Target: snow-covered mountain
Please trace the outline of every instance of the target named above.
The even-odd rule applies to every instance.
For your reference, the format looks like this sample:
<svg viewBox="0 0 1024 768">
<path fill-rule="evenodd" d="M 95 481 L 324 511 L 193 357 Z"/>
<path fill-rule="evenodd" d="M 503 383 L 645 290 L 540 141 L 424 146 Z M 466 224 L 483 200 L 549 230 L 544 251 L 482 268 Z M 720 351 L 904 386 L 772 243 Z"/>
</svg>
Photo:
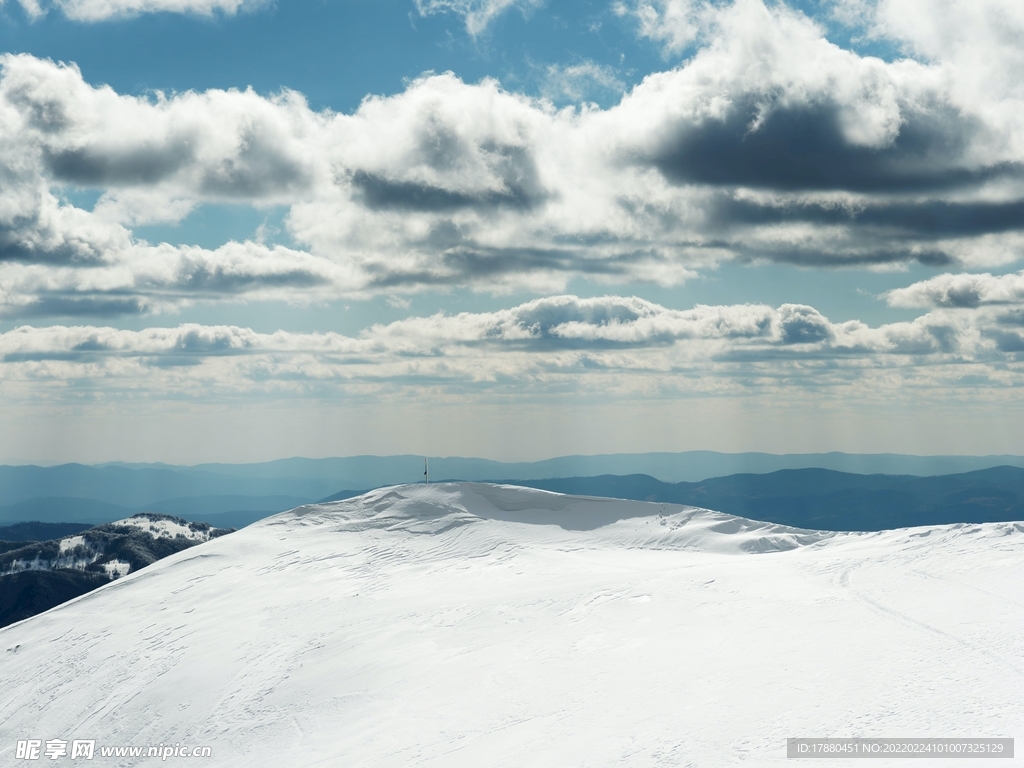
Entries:
<svg viewBox="0 0 1024 768">
<path fill-rule="evenodd" d="M 787 765 L 785 738 L 822 736 L 1023 737 L 1024 715 L 1024 523 L 962 525 L 855 534 L 807 531 L 674 505 L 576 497 L 507 486 L 455 483 L 384 488 L 348 501 L 301 507 L 168 557 L 60 607 L 1 630 L 0 764 L 13 764 L 17 740 L 96 740 L 96 765 L 168 765 L 158 758 L 101 758 L 101 746 L 211 746 L 210 766 L 670 766 Z"/>
<path fill-rule="evenodd" d="M 28 617 L 96 588 L 107 581 L 119 578 L 174 553 L 233 531 L 158 513 L 143 513 L 49 541 L 8 543 L 0 553 L 0 626 Z"/>
<path fill-rule="evenodd" d="M 27 543 L 23 546 L 0 555 L 0 576 L 27 571 L 66 569 L 71 570 L 101 572 L 114 579 L 146 566 L 167 555 L 231 531 L 156 513 L 141 513 L 122 520 L 94 527 L 80 533 L 52 541 Z"/>
</svg>

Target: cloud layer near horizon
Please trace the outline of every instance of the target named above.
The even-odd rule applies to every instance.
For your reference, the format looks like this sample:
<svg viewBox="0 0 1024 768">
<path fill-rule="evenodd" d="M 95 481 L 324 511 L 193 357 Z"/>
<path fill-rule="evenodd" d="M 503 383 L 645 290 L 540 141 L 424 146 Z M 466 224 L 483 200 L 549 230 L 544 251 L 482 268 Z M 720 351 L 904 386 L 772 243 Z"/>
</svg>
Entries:
<svg viewBox="0 0 1024 768">
<path fill-rule="evenodd" d="M 370 327 L 355 337 L 332 333 L 256 332 L 247 328 L 192 324 L 134 331 L 92 326 L 22 327 L 0 335 L 0 365 L 6 398 L 36 401 L 134 396 L 199 400 L 241 394 L 376 397 L 386 392 L 434 390 L 473 398 L 490 394 L 534 396 L 571 390 L 597 397 L 689 397 L 698 394 L 728 396 L 764 393 L 800 401 L 812 392 L 881 400 L 906 397 L 911 391 L 924 402 L 947 400 L 950 386 L 969 378 L 973 387 L 1000 392 L 999 397 L 1013 400 L 1024 382 L 1024 303 L 1013 309 L 935 310 L 914 320 L 872 328 L 860 322 L 833 323 L 812 307 L 801 305 L 698 306 L 690 310 L 673 310 L 638 298 L 554 296 L 493 312 L 417 317 Z"/>
<path fill-rule="evenodd" d="M 644 281 L 671 286 L 726 260 L 763 260 L 814 266 L 926 264 L 990 268 L 1018 261 L 1024 241 L 1024 95 L 1012 65 L 1020 58 L 1013 46 L 999 44 L 1007 30 L 936 19 L 927 31 L 903 23 L 911 0 L 865 5 L 855 21 L 873 34 L 897 39 L 917 56 L 888 63 L 834 46 L 814 22 L 782 6 L 767 7 L 757 0 L 719 6 L 665 2 L 631 6 L 643 21 L 641 32 L 673 49 L 675 38 L 698 41 L 696 52 L 678 67 L 650 75 L 612 108 L 555 108 L 551 102 L 508 92 L 492 79 L 469 85 L 451 74 L 425 75 L 394 96 L 368 97 L 353 115 L 311 110 L 301 94 L 216 90 L 134 98 L 88 82 L 76 68 L 18 54 L 0 58 L 0 313 L 8 317 L 134 314 L 223 299 L 252 298 L 309 301 L 456 286 L 498 292 L 515 288 L 553 294 L 576 276 L 607 283 Z M 215 248 L 142 242 L 131 230 L 140 224 L 176 221 L 204 203 L 286 206 L 287 243 L 233 242 Z M 982 82 L 965 62 L 967 44 L 984 44 L 987 35 L 995 40 Z M 66 195 L 76 191 L 100 193 L 92 209 L 74 206 Z M 1024 32 L 1024 17 L 1010 5 L 1003 26 Z M 434 4 L 421 9 L 484 11 L 484 4 Z"/>
</svg>

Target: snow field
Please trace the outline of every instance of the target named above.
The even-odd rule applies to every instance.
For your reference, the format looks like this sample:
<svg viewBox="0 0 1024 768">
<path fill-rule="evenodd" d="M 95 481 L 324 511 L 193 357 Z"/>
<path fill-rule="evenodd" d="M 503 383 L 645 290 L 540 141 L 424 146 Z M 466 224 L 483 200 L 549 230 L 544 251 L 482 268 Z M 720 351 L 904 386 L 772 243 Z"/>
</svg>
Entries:
<svg viewBox="0 0 1024 768">
<path fill-rule="evenodd" d="M 851 535 L 801 531 L 690 508 L 562 496 L 533 490 L 465 483 L 387 488 L 353 500 L 299 508 L 169 557 L 59 608 L 0 631 L 2 666 L 0 765 L 12 761 L 16 738 L 96 738 L 98 744 L 182 743 L 214 746 L 213 766 L 787 766 L 785 739 L 792 736 L 1024 737 L 1024 524 L 994 524 Z M 906 765 L 903 761 L 872 760 L 871 766 Z"/>
</svg>

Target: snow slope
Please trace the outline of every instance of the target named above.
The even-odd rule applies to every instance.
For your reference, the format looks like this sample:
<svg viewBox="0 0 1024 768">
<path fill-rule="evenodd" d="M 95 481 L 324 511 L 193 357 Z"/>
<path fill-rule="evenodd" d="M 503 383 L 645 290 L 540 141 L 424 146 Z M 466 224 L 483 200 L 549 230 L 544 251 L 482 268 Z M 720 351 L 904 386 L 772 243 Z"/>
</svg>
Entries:
<svg viewBox="0 0 1024 768">
<path fill-rule="evenodd" d="M 795 736 L 1014 737 L 1024 747 L 1024 524 L 1004 523 L 852 534 L 803 531 L 691 508 L 568 496 L 506 486 L 460 483 L 394 487 L 342 502 L 299 508 L 169 557 L 60 607 L 0 631 L 0 765 L 15 764 L 16 739 L 95 739 L 98 745 L 212 745 L 208 766 L 789 766 L 784 739 Z M 157 765 L 160 759 L 101 759 L 96 765 Z M 982 765 L 1020 765 L 1019 758 Z M 872 760 L 872 767 L 905 762 Z"/>
</svg>

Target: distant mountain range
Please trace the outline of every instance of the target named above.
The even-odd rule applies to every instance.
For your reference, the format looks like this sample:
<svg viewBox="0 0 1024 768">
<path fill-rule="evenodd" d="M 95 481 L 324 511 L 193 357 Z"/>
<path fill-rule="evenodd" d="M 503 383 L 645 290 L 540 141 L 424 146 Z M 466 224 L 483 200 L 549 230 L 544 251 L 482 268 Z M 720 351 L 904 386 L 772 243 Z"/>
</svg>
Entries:
<svg viewBox="0 0 1024 768">
<path fill-rule="evenodd" d="M 98 524 L 124 518 L 139 512 L 157 512 L 226 527 L 241 527 L 263 517 L 333 495 L 340 489 L 367 489 L 422 480 L 423 456 L 408 455 L 383 457 L 371 456 L 316 459 L 293 458 L 255 464 L 206 464 L 193 466 L 117 463 L 92 466 L 73 464 L 50 466 L 0 466 L 0 526 L 30 521 Z M 837 453 L 776 455 L 763 453 L 728 454 L 706 451 L 674 453 L 621 454 L 560 457 L 537 462 L 507 463 L 471 458 L 429 457 L 431 479 L 492 480 L 496 478 L 516 478 L 521 485 L 552 478 L 645 475 L 667 484 L 698 481 L 742 473 L 767 473 L 788 469 L 819 468 L 848 473 L 929 476 L 971 471 L 1003 465 L 1024 467 L 1024 456 L 945 456 L 922 457 L 891 454 L 864 455 Z"/>
<path fill-rule="evenodd" d="M 748 518 L 802 528 L 847 531 L 873 531 L 927 525 L 1017 521 L 1024 520 L 1024 468 L 1005 466 L 963 473 L 931 477 L 874 474 L 861 475 L 822 469 L 783 470 L 765 474 L 738 474 L 696 482 L 666 483 L 646 475 L 582 477 L 535 480 L 514 479 L 507 483 L 570 494 L 692 505 Z"/>
<path fill-rule="evenodd" d="M 24 522 L 8 526 L 0 526 L 0 552 L 19 547 L 21 542 L 45 541 L 75 534 L 92 527 L 88 524 L 74 523 L 54 523 Z"/>
<path fill-rule="evenodd" d="M 999 466 L 1024 466 L 1024 456 L 1005 455 L 977 456 L 916 456 L 897 454 L 852 454 L 837 452 L 801 454 L 737 453 L 733 454 L 710 451 L 587 455 L 572 455 L 531 462 L 512 463 L 465 457 L 429 457 L 430 479 L 485 480 L 498 477 L 533 479 L 643 473 L 666 482 L 696 481 L 738 473 L 766 473 L 783 469 L 820 468 L 859 474 L 900 474 L 924 476 L 965 472 Z M 325 481 L 335 488 L 365 488 L 422 481 L 423 455 L 359 456 L 315 459 L 293 458 L 253 464 L 204 464 L 188 467 L 159 464 L 111 463 L 97 467 L 167 470 L 183 476 L 198 475 L 208 483 L 212 477 L 230 477 L 243 483 L 215 492 L 248 494 L 271 493 L 319 498 L 332 490 L 315 491 Z M 214 493 L 206 490 L 164 493 L 160 498 Z"/>
<path fill-rule="evenodd" d="M 161 514 L 141 514 L 51 540 L 28 542 L 0 541 L 0 627 L 22 620 L 142 568 L 162 558 L 233 531 Z M 44 533 L 48 527 L 42 526 L 36 530 Z"/>
<path fill-rule="evenodd" d="M 242 527 L 266 516 L 310 502 L 311 498 L 275 495 L 268 496 L 213 495 L 183 497 L 160 500 L 133 508 L 95 499 L 74 497 L 37 497 L 0 507 L 0 523 L 37 522 L 50 524 L 75 523 L 88 527 L 95 524 L 121 519 L 143 512 L 149 512 L 175 515 L 192 521 L 205 521 L 220 527 Z"/>
</svg>

